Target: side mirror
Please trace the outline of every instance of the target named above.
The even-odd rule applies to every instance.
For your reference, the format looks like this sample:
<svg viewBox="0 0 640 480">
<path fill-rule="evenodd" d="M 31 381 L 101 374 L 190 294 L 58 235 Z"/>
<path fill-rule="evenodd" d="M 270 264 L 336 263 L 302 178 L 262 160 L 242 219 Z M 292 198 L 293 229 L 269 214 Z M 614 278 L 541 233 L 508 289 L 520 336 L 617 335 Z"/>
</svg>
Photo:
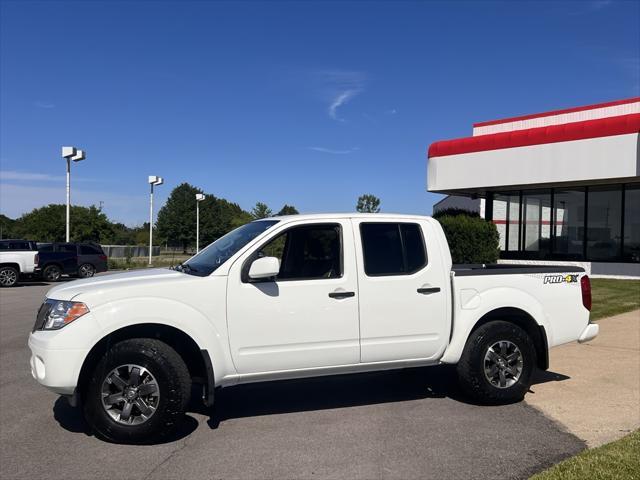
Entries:
<svg viewBox="0 0 640 480">
<path fill-rule="evenodd" d="M 274 257 L 263 257 L 257 259 L 252 263 L 248 274 L 250 278 L 255 280 L 268 278 L 277 276 L 280 269 L 280 262 L 278 258 Z"/>
</svg>

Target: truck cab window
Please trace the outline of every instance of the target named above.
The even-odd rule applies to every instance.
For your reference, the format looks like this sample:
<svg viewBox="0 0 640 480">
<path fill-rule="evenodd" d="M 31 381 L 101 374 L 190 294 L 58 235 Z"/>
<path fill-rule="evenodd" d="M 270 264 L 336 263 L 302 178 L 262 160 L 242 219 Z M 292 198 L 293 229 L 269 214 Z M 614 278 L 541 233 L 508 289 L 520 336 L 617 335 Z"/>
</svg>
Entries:
<svg viewBox="0 0 640 480">
<path fill-rule="evenodd" d="M 341 248 L 341 230 L 338 224 L 318 224 L 291 228 L 262 247 L 258 253 L 258 257 L 273 256 L 280 260 L 280 273 L 275 280 L 292 280 L 338 278 L 342 276 Z"/>
<path fill-rule="evenodd" d="M 405 275 L 413 273 L 423 268 L 426 264 L 426 252 L 421 229 L 418 224 L 410 223 L 379 223 L 361 223 L 360 229 L 364 260 L 365 273 L 369 276 Z"/>
</svg>

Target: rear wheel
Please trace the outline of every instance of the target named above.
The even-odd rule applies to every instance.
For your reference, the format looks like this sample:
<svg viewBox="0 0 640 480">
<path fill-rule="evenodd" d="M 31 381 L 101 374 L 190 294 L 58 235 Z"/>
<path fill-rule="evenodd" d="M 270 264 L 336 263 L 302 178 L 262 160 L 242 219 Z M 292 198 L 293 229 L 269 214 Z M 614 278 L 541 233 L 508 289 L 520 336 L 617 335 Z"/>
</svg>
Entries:
<svg viewBox="0 0 640 480">
<path fill-rule="evenodd" d="M 515 324 L 503 321 L 494 321 L 483 325 L 473 332 L 468 340 L 457 367 L 458 375 L 462 389 L 471 397 L 483 403 L 498 404 L 510 403 L 521 400 L 529 389 L 531 382 L 531 377 L 536 364 L 536 354 L 532 340 L 524 330 Z"/>
<path fill-rule="evenodd" d="M 95 272 L 95 268 L 92 264 L 86 263 L 81 265 L 78 269 L 78 276 L 81 278 L 89 278 L 94 276 Z"/>
<path fill-rule="evenodd" d="M 44 280 L 51 282 L 55 282 L 59 280 L 62 274 L 61 268 L 56 265 L 50 265 L 44 268 L 43 273 L 42 273 Z"/>
<path fill-rule="evenodd" d="M 19 273 L 17 269 L 13 267 L 8 266 L 0 267 L 0 287 L 12 287 L 16 285 L 18 281 Z"/>
<path fill-rule="evenodd" d="M 172 433 L 182 421 L 190 397 L 191 381 L 188 370 L 183 360 L 175 350 L 163 342 L 153 339 L 140 338 L 125 340 L 114 345 L 98 363 L 88 383 L 84 400 L 84 410 L 85 418 L 99 437 L 109 441 L 128 443 L 145 443 L 158 441 Z"/>
</svg>

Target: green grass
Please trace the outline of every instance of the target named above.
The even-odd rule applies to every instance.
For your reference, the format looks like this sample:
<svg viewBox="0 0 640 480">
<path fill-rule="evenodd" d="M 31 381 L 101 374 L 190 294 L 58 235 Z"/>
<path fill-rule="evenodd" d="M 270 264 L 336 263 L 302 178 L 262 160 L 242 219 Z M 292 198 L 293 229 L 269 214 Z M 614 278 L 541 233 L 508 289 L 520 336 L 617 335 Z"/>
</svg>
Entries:
<svg viewBox="0 0 640 480">
<path fill-rule="evenodd" d="M 638 309 L 640 309 L 640 280 L 593 279 L 591 279 L 592 291 L 592 301 L 591 320 L 595 320 Z"/>
<path fill-rule="evenodd" d="M 533 476 L 530 480 L 580 480 L 584 479 L 593 480 L 607 480 L 611 479 L 640 480 L 640 429 L 636 431 L 617 441 L 593 449 L 587 450 L 544 471 Z"/>
</svg>

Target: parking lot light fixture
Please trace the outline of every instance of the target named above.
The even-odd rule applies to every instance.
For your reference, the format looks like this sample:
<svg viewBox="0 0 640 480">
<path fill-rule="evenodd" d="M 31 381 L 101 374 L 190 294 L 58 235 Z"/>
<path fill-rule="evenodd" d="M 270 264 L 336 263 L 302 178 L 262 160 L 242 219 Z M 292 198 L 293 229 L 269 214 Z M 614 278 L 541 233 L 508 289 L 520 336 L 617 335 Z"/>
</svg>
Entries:
<svg viewBox="0 0 640 480">
<path fill-rule="evenodd" d="M 200 252 L 199 251 L 199 203 L 205 199 L 205 195 L 201 193 L 197 193 L 195 196 L 196 200 L 196 253 Z"/>
<path fill-rule="evenodd" d="M 152 259 L 153 237 L 153 200 L 154 186 L 158 186 L 164 184 L 164 178 L 157 176 L 148 176 L 148 182 L 150 185 L 150 200 L 149 235 L 150 233 L 149 242 L 149 256 L 148 263 L 150 267 L 152 264 Z"/>
<path fill-rule="evenodd" d="M 70 197 L 71 199 L 70 190 L 70 170 L 71 160 L 77 162 L 86 159 L 84 150 L 82 150 L 72 146 L 62 146 L 62 158 L 66 159 L 66 235 L 66 242 L 70 242 Z"/>
</svg>

